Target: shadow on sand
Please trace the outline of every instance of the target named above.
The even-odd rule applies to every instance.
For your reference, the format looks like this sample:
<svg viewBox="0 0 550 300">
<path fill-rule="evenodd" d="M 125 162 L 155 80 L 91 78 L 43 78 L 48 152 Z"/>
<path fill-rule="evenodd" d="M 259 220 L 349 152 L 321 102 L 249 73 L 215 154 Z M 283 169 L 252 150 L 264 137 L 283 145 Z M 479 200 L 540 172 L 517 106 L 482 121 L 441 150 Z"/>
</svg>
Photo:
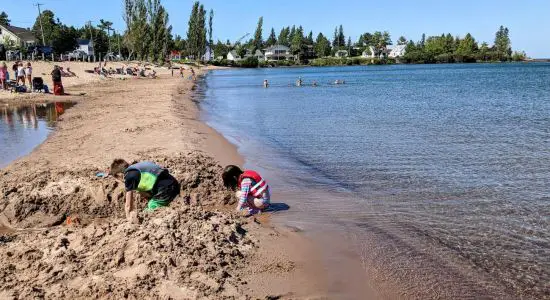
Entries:
<svg viewBox="0 0 550 300">
<path fill-rule="evenodd" d="M 277 212 L 289 210 L 290 207 L 287 204 L 283 203 L 271 203 L 269 207 L 268 208 L 264 210 L 264 212 L 275 213 Z"/>
</svg>

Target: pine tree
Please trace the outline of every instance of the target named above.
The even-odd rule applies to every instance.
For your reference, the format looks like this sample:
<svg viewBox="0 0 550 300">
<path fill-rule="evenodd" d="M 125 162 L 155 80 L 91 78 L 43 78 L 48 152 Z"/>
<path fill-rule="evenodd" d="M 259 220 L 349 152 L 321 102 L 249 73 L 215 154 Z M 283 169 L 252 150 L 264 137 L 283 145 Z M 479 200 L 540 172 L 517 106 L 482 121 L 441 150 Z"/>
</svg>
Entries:
<svg viewBox="0 0 550 300">
<path fill-rule="evenodd" d="M 263 45 L 262 31 L 263 23 L 263 17 L 260 17 L 258 21 L 257 27 L 255 33 L 253 43 L 254 48 L 257 49 L 262 49 Z"/>
<path fill-rule="evenodd" d="M 209 15 L 209 25 L 208 34 L 209 38 L 208 43 L 210 47 L 213 47 L 213 41 L 212 37 L 213 33 L 213 21 L 214 13 L 213 9 L 211 9 Z"/>
<path fill-rule="evenodd" d="M 293 38 L 292 39 L 291 48 L 292 52 L 296 55 L 298 55 L 298 61 L 303 50 L 304 43 L 303 30 L 302 26 L 301 26 L 297 29 L 295 29 Z"/>
<path fill-rule="evenodd" d="M 498 56 L 500 60 L 507 60 L 510 58 L 511 54 L 511 44 L 509 36 L 509 29 L 501 25 L 498 31 L 496 32 L 494 45 Z"/>
<path fill-rule="evenodd" d="M 277 43 L 281 45 L 288 46 L 290 46 L 290 38 L 289 36 L 290 32 L 290 28 L 288 27 L 281 29 L 281 31 L 278 37 Z"/>
<path fill-rule="evenodd" d="M 188 22 L 187 43 L 187 53 L 194 55 L 198 52 L 198 25 L 199 3 L 197 0 L 193 5 L 190 17 Z"/>
<path fill-rule="evenodd" d="M 289 43 L 292 44 L 293 39 L 294 41 L 294 37 L 296 34 L 296 28 L 294 24 L 290 30 L 289 37 Z"/>
<path fill-rule="evenodd" d="M 310 31 L 307 38 L 306 39 L 306 44 L 309 45 L 313 45 L 314 43 L 313 39 L 313 35 L 312 31 Z"/>
<path fill-rule="evenodd" d="M 199 46 L 196 60 L 197 59 L 201 59 L 202 56 L 205 52 L 207 43 L 206 32 L 207 34 L 206 23 L 206 10 L 205 10 L 203 5 L 201 4 L 199 8 L 198 29 L 199 38 L 198 36 Z"/>
<path fill-rule="evenodd" d="M 332 45 L 334 47 L 338 47 L 339 45 L 339 44 L 338 27 L 335 27 L 333 38 Z"/>
<path fill-rule="evenodd" d="M 345 36 L 344 33 L 343 27 L 344 26 L 340 25 L 338 31 L 338 46 L 341 47 L 345 46 L 346 42 Z"/>
<path fill-rule="evenodd" d="M 324 57 L 330 55 L 330 45 L 331 47 L 329 40 L 321 33 L 319 33 L 316 39 L 315 46 L 314 44 L 315 53 L 316 53 L 318 57 Z"/>
<path fill-rule="evenodd" d="M 276 44 L 277 42 L 277 41 L 276 37 L 275 32 L 273 27 L 271 30 L 271 32 L 267 40 L 266 41 L 266 46 L 272 46 Z"/>
</svg>

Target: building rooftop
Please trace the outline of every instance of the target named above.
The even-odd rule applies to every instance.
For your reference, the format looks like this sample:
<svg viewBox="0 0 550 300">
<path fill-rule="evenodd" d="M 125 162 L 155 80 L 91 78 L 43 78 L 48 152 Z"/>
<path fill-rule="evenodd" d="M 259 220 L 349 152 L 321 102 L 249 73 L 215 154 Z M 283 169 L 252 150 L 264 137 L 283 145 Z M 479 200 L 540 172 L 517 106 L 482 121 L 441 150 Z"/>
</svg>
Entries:
<svg viewBox="0 0 550 300">
<path fill-rule="evenodd" d="M 6 25 L 0 25 L 8 31 L 14 34 L 24 41 L 35 40 L 36 38 L 33 32 L 28 29 L 14 26 Z"/>
</svg>

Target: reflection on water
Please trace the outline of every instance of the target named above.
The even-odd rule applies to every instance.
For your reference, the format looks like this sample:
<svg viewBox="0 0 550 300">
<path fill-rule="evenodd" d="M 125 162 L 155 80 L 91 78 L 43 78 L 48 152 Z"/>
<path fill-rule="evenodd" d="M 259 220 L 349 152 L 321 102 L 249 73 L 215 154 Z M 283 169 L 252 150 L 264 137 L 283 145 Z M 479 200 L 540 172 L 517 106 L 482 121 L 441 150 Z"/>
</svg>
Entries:
<svg viewBox="0 0 550 300">
<path fill-rule="evenodd" d="M 56 102 L 54 103 L 45 103 L 20 106 L 7 106 L 0 108 L 0 112 L 2 117 L 2 122 L 0 122 L 0 153 L 3 153 L 0 157 L 0 167 L 3 167 L 15 159 L 29 153 L 38 145 L 44 141 L 53 128 L 59 116 L 63 114 L 65 110 L 73 106 L 75 103 L 65 102 Z"/>
</svg>

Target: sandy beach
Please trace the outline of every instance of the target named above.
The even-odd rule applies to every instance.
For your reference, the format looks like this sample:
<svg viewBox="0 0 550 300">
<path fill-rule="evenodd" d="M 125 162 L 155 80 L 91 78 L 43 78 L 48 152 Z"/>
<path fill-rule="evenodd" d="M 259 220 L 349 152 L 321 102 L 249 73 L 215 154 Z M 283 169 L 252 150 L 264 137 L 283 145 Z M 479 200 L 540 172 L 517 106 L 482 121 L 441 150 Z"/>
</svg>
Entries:
<svg viewBox="0 0 550 300">
<path fill-rule="evenodd" d="M 0 298 L 42 298 L 217 299 L 225 297 L 239 299 L 326 299 L 326 279 L 313 243 L 290 228 L 274 227 L 266 214 L 253 218 L 244 218 L 232 212 L 235 197 L 223 188 L 220 177 L 222 165 L 244 163 L 236 149 L 219 134 L 199 120 L 199 112 L 194 95 L 194 81 L 171 75 L 167 68 L 156 68 L 158 79 L 104 78 L 83 72 L 95 65 L 84 63 L 65 64 L 79 77 L 64 78 L 65 91 L 71 96 L 57 96 L 37 94 L 18 95 L 0 92 L 0 101 L 5 105 L 50 101 L 76 101 L 76 105 L 65 113 L 48 139 L 31 153 L 0 170 Z M 140 224 L 129 224 L 124 217 L 124 186 L 112 178 L 96 178 L 96 172 L 105 170 L 115 157 L 129 160 L 153 160 L 168 168 L 181 184 L 181 194 L 170 207 L 150 213 L 140 212 Z M 34 74 L 49 74 L 52 64 L 35 63 Z M 140 209 L 144 207 L 144 201 L 138 201 Z M 45 75 L 47 85 L 51 79 Z"/>
</svg>

